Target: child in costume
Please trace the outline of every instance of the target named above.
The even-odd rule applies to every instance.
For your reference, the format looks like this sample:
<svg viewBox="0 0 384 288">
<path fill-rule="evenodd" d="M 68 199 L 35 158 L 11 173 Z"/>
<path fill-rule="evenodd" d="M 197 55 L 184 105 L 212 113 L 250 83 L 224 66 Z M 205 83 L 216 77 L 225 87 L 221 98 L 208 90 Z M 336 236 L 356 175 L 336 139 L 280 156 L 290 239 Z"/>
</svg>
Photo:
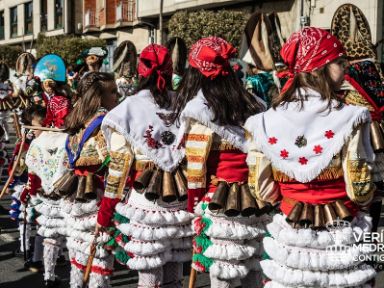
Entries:
<svg viewBox="0 0 384 288">
<path fill-rule="evenodd" d="M 94 235 L 97 214 L 100 202 L 103 198 L 105 168 L 109 160 L 105 141 L 100 126 L 107 111 L 117 105 L 118 94 L 116 85 L 111 74 L 96 72 L 90 72 L 82 78 L 79 84 L 77 93 L 79 98 L 70 114 L 66 118 L 65 125 L 69 135 L 66 141 L 66 148 L 70 169 L 55 185 L 59 194 L 63 197 L 62 206 L 65 213 L 67 244 L 71 265 L 70 287 L 75 288 L 82 287 L 83 277 L 91 251 L 93 241 L 97 246 L 92 264 L 88 286 L 90 288 L 110 288 L 110 276 L 113 270 L 113 255 L 106 251 L 103 246 L 109 239 L 109 233 L 100 232 Z"/>
<path fill-rule="evenodd" d="M 270 218 L 266 215 L 262 215 L 265 210 L 261 202 L 257 204 L 249 189 L 248 182 L 248 167 L 246 161 L 247 152 L 246 133 L 242 127 L 247 117 L 259 112 L 263 109 L 245 89 L 230 66 L 229 60 L 237 55 L 236 49 L 223 39 L 216 37 L 208 37 L 197 41 L 192 47 L 189 54 L 189 67 L 181 84 L 176 102 L 176 114 L 180 116 L 180 133 L 179 139 L 184 138 L 186 153 L 188 185 L 188 210 L 197 214 L 193 222 L 193 227 L 197 235 L 193 240 L 194 250 L 192 266 L 197 271 L 210 273 L 211 287 L 234 287 L 236 281 L 240 279 L 243 287 L 261 287 L 261 273 L 257 265 L 262 253 L 260 242 L 265 229 L 265 224 Z"/>
<path fill-rule="evenodd" d="M 372 164 L 374 156 L 369 140 L 369 129 L 370 115 L 366 108 L 343 104 L 334 90 L 339 90 L 343 81 L 346 64 L 344 48 L 337 38 L 322 29 L 308 27 L 292 34 L 281 50 L 281 55 L 289 70 L 290 76 L 281 93 L 272 103 L 272 107 L 266 112 L 249 118 L 244 126 L 252 135 L 253 142 L 247 158 L 250 169 L 249 181 L 255 196 L 269 202 L 281 201 L 280 208 L 282 213 L 274 216 L 273 222 L 267 225 L 270 236 L 263 239 L 264 248 L 270 259 L 261 261 L 261 266 L 265 275 L 272 280 L 264 287 L 355 287 L 373 287 L 368 282 L 375 277 L 375 269 L 356 260 L 362 254 L 367 253 L 366 249 L 352 246 L 357 242 L 354 236 L 371 230 L 371 218 L 362 213 L 361 209 L 369 204 L 372 199 L 375 188 L 372 177 Z"/>
<path fill-rule="evenodd" d="M 114 220 L 116 227 L 115 240 L 119 247 L 115 251 L 115 258 L 130 269 L 138 271 L 139 276 L 138 287 L 182 287 L 182 263 L 191 259 L 191 237 L 193 233 L 191 226 L 192 215 L 186 211 L 186 184 L 180 165 L 184 155 L 183 150 L 176 147 L 176 136 L 178 132 L 176 125 L 169 122 L 172 118 L 171 101 L 174 95 L 171 91 L 172 63 L 171 56 L 164 46 L 152 44 L 144 48 L 139 58 L 138 72 L 140 77 L 138 94 L 127 98 L 106 116 L 103 122 L 102 129 L 106 138 L 111 159 L 104 198 L 98 216 L 98 226 L 103 227 L 109 226 L 114 211 L 117 211 Z M 125 197 L 124 192 L 127 177 L 129 177 L 128 185 L 129 191 Z"/>
</svg>

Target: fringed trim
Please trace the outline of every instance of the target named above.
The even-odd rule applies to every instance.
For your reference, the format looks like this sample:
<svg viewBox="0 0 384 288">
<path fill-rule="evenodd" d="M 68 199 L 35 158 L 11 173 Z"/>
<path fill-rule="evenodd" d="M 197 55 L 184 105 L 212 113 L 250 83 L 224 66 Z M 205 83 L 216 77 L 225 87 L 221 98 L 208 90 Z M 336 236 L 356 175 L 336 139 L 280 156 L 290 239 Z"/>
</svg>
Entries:
<svg viewBox="0 0 384 288">
<path fill-rule="evenodd" d="M 183 204 L 183 210 L 179 207 L 175 209 L 169 208 L 164 208 L 159 206 L 152 209 L 149 207 L 139 207 L 135 205 L 133 199 L 130 199 L 128 204 L 118 203 L 116 206 L 116 211 L 120 214 L 132 221 L 140 222 L 141 223 L 151 225 L 169 225 L 182 224 L 190 222 L 194 216 L 190 213 L 184 210 L 183 211 L 185 204 Z"/>
<path fill-rule="evenodd" d="M 246 244 L 237 243 L 233 241 L 224 241 L 215 239 L 211 239 L 212 243 L 207 249 L 203 252 L 204 256 L 211 258 L 215 260 L 244 260 L 250 258 L 255 255 L 260 248 L 260 244 L 256 241 L 250 241 Z"/>
<path fill-rule="evenodd" d="M 212 267 L 213 261 L 213 260 L 209 258 L 208 258 L 203 255 L 199 253 L 194 253 L 192 257 L 192 265 L 191 265 L 196 271 L 203 272 L 209 272 L 211 265 Z"/>
<path fill-rule="evenodd" d="M 206 234 L 205 232 L 209 229 L 212 224 L 212 220 L 204 216 L 200 216 L 196 218 L 195 218 L 192 223 L 193 224 L 193 228 L 196 234 L 197 235 L 201 235 L 203 232 L 206 236 Z"/>
<path fill-rule="evenodd" d="M 172 259 L 172 256 L 169 250 L 164 253 L 161 253 L 157 255 L 151 257 L 147 257 L 135 256 L 127 261 L 126 265 L 131 269 L 134 270 L 143 270 L 154 269 L 160 267 L 164 265 Z"/>
<path fill-rule="evenodd" d="M 65 213 L 75 217 L 77 217 L 81 216 L 85 214 L 95 213 L 99 210 L 96 199 L 85 203 L 74 202 L 70 202 L 70 201 L 66 199 L 62 199 L 61 204 Z"/>
<path fill-rule="evenodd" d="M 85 242 L 92 243 L 94 239 L 93 231 L 88 231 L 88 232 L 71 229 L 68 230 L 70 230 L 68 234 L 72 238 L 81 241 Z M 97 243 L 107 243 L 111 238 L 111 236 L 107 233 L 103 232 L 101 233 L 100 233 L 98 238 L 96 239 Z"/>
<path fill-rule="evenodd" d="M 47 228 L 43 226 L 40 226 L 37 233 L 42 236 L 46 238 L 55 238 L 59 236 L 59 234 L 58 229 L 53 229 Z"/>
<path fill-rule="evenodd" d="M 226 280 L 237 279 L 241 279 L 245 277 L 249 272 L 249 271 L 248 267 L 244 264 L 245 263 L 239 262 L 216 261 L 215 261 L 210 268 L 210 275 L 220 279 Z"/>
<path fill-rule="evenodd" d="M 131 239 L 124 247 L 124 250 L 139 256 L 147 256 L 145 257 L 156 255 L 165 251 L 166 251 L 169 246 L 170 243 L 166 243 L 158 241 L 155 241 L 145 242 Z"/>
<path fill-rule="evenodd" d="M 81 217 L 67 217 L 66 220 L 66 225 L 72 230 L 89 231 L 93 231 L 95 228 L 97 221 L 97 214 L 92 214 Z"/>
<path fill-rule="evenodd" d="M 175 238 L 182 238 L 194 235 L 191 225 L 168 226 L 160 227 L 156 227 L 130 222 L 132 223 L 118 225 L 117 227 L 120 231 L 126 235 L 138 240 L 147 241 L 152 241 L 168 239 Z"/>
<path fill-rule="evenodd" d="M 36 211 L 43 215 L 47 217 L 54 218 L 63 218 L 63 215 L 62 210 L 60 206 L 52 206 L 44 202 L 35 206 Z"/>
<path fill-rule="evenodd" d="M 115 225 L 128 223 L 130 222 L 129 218 L 126 217 L 116 212 L 115 212 L 112 220 Z"/>
<path fill-rule="evenodd" d="M 68 238 L 67 239 L 67 248 L 70 249 L 81 252 L 89 256 L 91 247 L 92 244 L 88 242 L 85 242 L 74 239 L 70 237 Z M 96 249 L 95 257 L 100 258 L 105 258 L 109 256 L 111 254 L 100 246 L 97 246 Z"/>
<path fill-rule="evenodd" d="M 117 249 L 113 251 L 114 256 L 116 261 L 120 264 L 124 266 L 125 266 L 129 259 L 133 258 L 125 252 L 126 251 L 119 247 Z"/>
<path fill-rule="evenodd" d="M 358 255 L 370 253 L 367 251 L 362 251 L 357 247 L 351 247 L 347 250 L 338 251 L 332 252 L 324 250 L 307 248 L 301 248 L 286 246 L 269 237 L 263 239 L 263 241 L 266 252 L 270 257 L 278 263 L 294 269 L 318 271 L 339 270 L 349 268 L 360 263 L 354 260 L 359 259 Z"/>
<path fill-rule="evenodd" d="M 293 269 L 278 264 L 272 260 L 261 260 L 261 266 L 265 275 L 269 278 L 282 284 L 295 287 L 300 286 L 327 287 L 333 286 L 342 287 L 354 287 L 365 284 L 368 281 L 376 276 L 376 272 L 372 267 L 365 264 L 361 265 L 354 269 L 348 270 L 342 270 L 322 272 L 305 271 Z"/>
<path fill-rule="evenodd" d="M 94 257 L 92 264 L 92 266 L 99 267 L 102 269 L 106 270 L 114 268 L 113 267 L 113 263 L 114 259 L 113 255 L 109 255 L 109 257 L 102 258 Z M 86 266 L 90 255 L 79 252 L 76 252 L 75 255 L 76 256 L 71 258 L 74 259 L 75 259 L 77 263 L 81 264 L 85 266 Z"/>
<path fill-rule="evenodd" d="M 328 246 L 335 244 L 334 239 L 335 235 L 331 235 L 329 231 L 317 231 L 310 229 L 293 229 L 286 221 L 284 215 L 278 214 L 273 217 L 273 222 L 267 225 L 267 228 L 270 234 L 279 242 L 289 246 L 324 249 Z M 353 227 L 348 227 L 335 231 L 337 239 L 341 241 L 339 244 L 344 245 L 350 245 L 355 243 L 354 234 L 360 235 L 365 231 L 370 231 L 370 217 L 364 216 L 363 214 L 359 214 L 351 224 Z"/>
<path fill-rule="evenodd" d="M 39 225 L 44 226 L 47 228 L 55 229 L 61 227 L 63 227 L 65 224 L 63 218 L 50 218 L 43 215 L 40 215 L 36 220 Z"/>
</svg>

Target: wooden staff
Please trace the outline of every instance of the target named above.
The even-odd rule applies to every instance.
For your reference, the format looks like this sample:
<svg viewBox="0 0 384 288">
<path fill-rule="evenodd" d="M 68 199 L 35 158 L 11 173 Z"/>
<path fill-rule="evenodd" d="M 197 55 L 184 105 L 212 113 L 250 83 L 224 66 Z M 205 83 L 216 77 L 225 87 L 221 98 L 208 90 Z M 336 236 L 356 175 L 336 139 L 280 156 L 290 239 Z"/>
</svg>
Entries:
<svg viewBox="0 0 384 288">
<path fill-rule="evenodd" d="M 17 113 L 14 110 L 13 113 L 13 117 L 15 129 L 16 135 L 19 140 L 20 138 L 21 140 L 22 136 L 19 120 Z"/>
<path fill-rule="evenodd" d="M 9 186 L 13 178 L 16 171 L 16 169 L 20 161 L 22 153 L 23 153 L 23 149 L 26 139 L 25 134 L 22 138 L 22 140 L 18 154 L 16 159 L 14 163 L 10 174 L 2 190 L 0 195 L 0 199 L 2 198 Z"/>
<path fill-rule="evenodd" d="M 26 198 L 26 202 L 24 207 L 23 224 L 23 239 L 22 237 L 24 252 L 23 250 L 24 258 L 25 263 L 28 259 L 26 243 L 26 239 L 27 215 L 27 211 L 29 199 L 29 193 Z"/>
<path fill-rule="evenodd" d="M 194 288 L 196 283 L 197 273 L 197 272 L 192 266 L 191 268 L 189 282 L 189 286 L 187 287 L 192 288 Z"/>
<path fill-rule="evenodd" d="M 94 239 L 90 248 L 90 254 L 88 258 L 87 263 L 86 269 L 83 278 L 83 283 L 82 288 L 86 288 L 89 280 L 90 272 L 91 274 L 92 264 L 96 253 L 96 249 L 97 241 L 98 233 L 97 233 L 94 238 Z"/>
<path fill-rule="evenodd" d="M 24 125 L 22 126 L 26 129 L 35 130 L 45 131 L 56 132 L 64 132 L 64 129 L 52 128 L 37 126 L 33 126 Z"/>
</svg>

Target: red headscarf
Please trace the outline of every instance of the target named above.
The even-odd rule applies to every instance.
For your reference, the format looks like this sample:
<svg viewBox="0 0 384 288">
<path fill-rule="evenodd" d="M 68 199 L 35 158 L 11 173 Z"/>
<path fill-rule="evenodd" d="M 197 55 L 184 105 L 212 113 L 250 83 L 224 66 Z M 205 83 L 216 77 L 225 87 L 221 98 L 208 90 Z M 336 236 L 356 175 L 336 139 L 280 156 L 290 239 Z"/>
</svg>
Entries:
<svg viewBox="0 0 384 288">
<path fill-rule="evenodd" d="M 157 86 L 160 91 L 164 90 L 166 86 L 166 82 L 163 75 L 172 76 L 173 71 L 172 64 L 172 60 L 166 47 L 156 44 L 151 44 L 142 50 L 139 58 L 138 71 L 139 75 L 146 78 L 150 76 L 155 72 L 158 74 Z"/>
<path fill-rule="evenodd" d="M 345 51 L 340 41 L 334 36 L 322 29 L 311 27 L 306 27 L 292 34 L 282 48 L 280 53 L 285 63 L 288 67 L 289 72 L 288 73 L 290 77 L 284 86 L 282 92 L 286 91 L 292 83 L 294 75 L 301 72 L 311 72 L 344 55 L 345 55 Z"/>
<path fill-rule="evenodd" d="M 210 36 L 212 37 L 203 38 L 196 42 L 191 48 L 189 55 L 189 64 L 193 67 L 198 69 L 203 75 L 212 79 L 216 78 L 219 75 L 228 75 L 228 69 L 230 69 L 229 59 L 234 57 L 237 53 L 237 50 L 233 46 L 223 39 L 218 37 Z"/>
</svg>

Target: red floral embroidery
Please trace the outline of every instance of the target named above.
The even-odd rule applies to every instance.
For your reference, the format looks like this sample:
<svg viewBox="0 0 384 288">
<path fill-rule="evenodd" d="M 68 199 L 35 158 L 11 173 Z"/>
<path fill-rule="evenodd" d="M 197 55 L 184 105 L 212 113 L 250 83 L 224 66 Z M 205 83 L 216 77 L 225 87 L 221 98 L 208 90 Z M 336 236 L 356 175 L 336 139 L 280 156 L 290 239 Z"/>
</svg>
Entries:
<svg viewBox="0 0 384 288">
<path fill-rule="evenodd" d="M 313 151 L 317 154 L 321 154 L 323 150 L 323 147 L 320 145 L 315 145 L 313 149 Z"/>
<path fill-rule="evenodd" d="M 285 159 L 289 157 L 289 152 L 285 149 L 283 150 L 281 150 L 280 155 L 283 159 Z"/>
<path fill-rule="evenodd" d="M 274 137 L 270 137 L 268 141 L 269 143 L 269 144 L 273 145 L 277 143 L 278 139 Z"/>
<path fill-rule="evenodd" d="M 309 160 L 305 157 L 300 157 L 299 159 L 299 163 L 302 165 L 306 165 L 308 161 Z"/>
<path fill-rule="evenodd" d="M 333 138 L 335 134 L 332 130 L 329 130 L 325 132 L 325 136 L 328 140 L 329 139 Z"/>
<path fill-rule="evenodd" d="M 153 128 L 154 127 L 150 125 L 147 127 L 149 127 L 145 132 L 144 138 L 146 138 L 147 145 L 151 148 L 156 149 L 162 147 L 162 144 L 160 143 L 152 137 Z"/>
</svg>

